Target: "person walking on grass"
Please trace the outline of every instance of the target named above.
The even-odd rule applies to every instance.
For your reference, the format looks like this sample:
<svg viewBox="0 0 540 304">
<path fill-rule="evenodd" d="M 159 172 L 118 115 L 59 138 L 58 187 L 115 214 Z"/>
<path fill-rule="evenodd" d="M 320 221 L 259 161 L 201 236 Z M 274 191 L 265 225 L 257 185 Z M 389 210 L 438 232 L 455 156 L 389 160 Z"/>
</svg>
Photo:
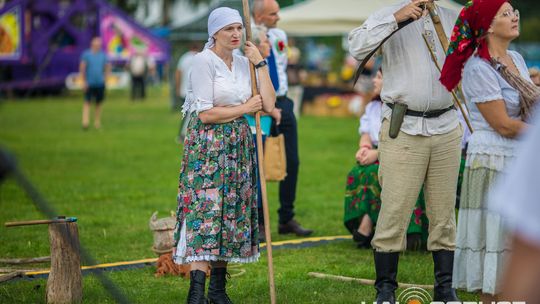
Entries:
<svg viewBox="0 0 540 304">
<path fill-rule="evenodd" d="M 221 7 L 212 11 L 208 19 L 208 42 L 201 53 L 195 55 L 189 77 L 187 96 L 183 108 L 183 114 L 191 117 L 185 142 L 178 191 L 177 222 L 174 235 L 175 243 L 173 255 L 176 263 L 191 265 L 190 286 L 187 302 L 193 304 L 206 303 L 205 292 L 206 273 L 211 265 L 211 272 L 208 299 L 210 303 L 232 303 L 225 290 L 227 266 L 229 262 L 240 263 L 256 262 L 259 257 L 257 194 L 257 164 L 251 130 L 244 115 L 262 110 L 269 113 L 274 109 L 275 95 L 266 63 L 255 45 L 250 42 L 245 42 L 245 57 L 232 53 L 242 45 L 243 23 L 239 11 L 225 7 Z M 254 64 L 257 70 L 260 95 L 251 96 L 250 64 Z"/>
<path fill-rule="evenodd" d="M 377 303 L 389 302 L 395 303 L 399 254 L 406 249 L 406 233 L 412 211 L 422 186 L 425 194 L 426 215 L 429 221 L 429 233 L 427 249 L 432 252 L 435 278 L 434 301 L 459 301 L 452 286 L 452 270 L 454 256 L 456 223 L 455 214 L 456 191 L 461 155 L 461 140 L 463 131 L 450 94 L 438 81 L 440 76 L 430 55 L 430 48 L 441 65 L 446 55 L 439 42 L 431 39 L 427 46 L 422 36 L 436 37 L 435 26 L 423 5 L 434 4 L 432 0 L 406 0 L 373 13 L 363 25 L 353 30 L 349 35 L 350 53 L 361 62 L 387 38 L 392 35 L 382 46 L 382 68 L 384 83 L 381 95 L 382 106 L 382 123 L 379 141 L 379 181 L 382 188 L 380 213 L 372 243 L 376 274 Z M 456 11 L 436 6 L 442 24 L 449 34 L 458 15 Z M 413 21 L 393 35 L 399 23 Z"/>
<path fill-rule="evenodd" d="M 95 109 L 94 126 L 97 130 L 101 128 L 101 114 L 102 106 L 105 96 L 105 84 L 107 76 L 111 73 L 111 65 L 108 63 L 106 55 L 102 50 L 102 42 L 100 37 L 94 37 L 91 41 L 90 49 L 82 53 L 79 70 L 82 80 L 84 95 L 84 101 L 82 115 L 82 126 L 83 130 L 87 130 L 90 123 L 90 113 L 91 103 L 95 102 Z"/>
<path fill-rule="evenodd" d="M 130 74 L 131 78 L 131 100 L 134 101 L 138 99 L 143 100 L 146 98 L 146 86 L 148 77 L 155 77 L 156 73 L 156 66 L 155 62 L 152 57 L 147 54 L 145 50 L 141 49 L 136 49 L 127 64 L 126 68 Z"/>
</svg>

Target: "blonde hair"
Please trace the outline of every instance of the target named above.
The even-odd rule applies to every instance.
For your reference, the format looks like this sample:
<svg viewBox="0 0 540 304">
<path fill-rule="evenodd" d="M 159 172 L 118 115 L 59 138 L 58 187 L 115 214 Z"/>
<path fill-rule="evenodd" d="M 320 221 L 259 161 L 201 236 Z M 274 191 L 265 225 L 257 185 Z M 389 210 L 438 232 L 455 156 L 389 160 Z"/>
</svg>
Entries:
<svg viewBox="0 0 540 304">
<path fill-rule="evenodd" d="M 531 78 L 540 75 L 540 70 L 538 68 L 534 67 L 531 68 L 530 67 L 528 71 Z"/>
</svg>

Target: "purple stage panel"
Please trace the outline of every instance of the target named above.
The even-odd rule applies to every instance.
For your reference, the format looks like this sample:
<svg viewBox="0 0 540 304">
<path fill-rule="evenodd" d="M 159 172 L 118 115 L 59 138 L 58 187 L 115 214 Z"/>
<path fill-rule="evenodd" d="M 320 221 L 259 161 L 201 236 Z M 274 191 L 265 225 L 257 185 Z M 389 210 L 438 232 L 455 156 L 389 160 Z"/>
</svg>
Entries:
<svg viewBox="0 0 540 304">
<path fill-rule="evenodd" d="M 89 47 L 91 39 L 96 36 L 102 36 L 104 43 L 104 49 L 113 63 L 124 64 L 136 50 L 146 51 L 156 62 L 163 63 L 170 59 L 170 48 L 168 42 L 155 36 L 148 30 L 136 23 L 133 19 L 104 1 L 98 0 L 75 0 L 71 1 L 51 0 L 13 0 L 0 9 L 0 90 L 45 88 L 49 85 L 57 87 L 58 79 L 63 83 L 69 73 L 78 72 L 80 56 Z"/>
</svg>

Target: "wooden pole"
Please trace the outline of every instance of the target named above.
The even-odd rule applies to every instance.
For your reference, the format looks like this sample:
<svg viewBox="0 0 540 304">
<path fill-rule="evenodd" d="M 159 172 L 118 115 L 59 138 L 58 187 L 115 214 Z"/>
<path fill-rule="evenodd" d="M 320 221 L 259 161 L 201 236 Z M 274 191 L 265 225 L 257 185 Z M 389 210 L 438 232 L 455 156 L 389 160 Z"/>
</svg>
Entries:
<svg viewBox="0 0 540 304">
<path fill-rule="evenodd" d="M 373 286 L 375 282 L 374 280 L 358 278 L 349 277 L 336 275 L 327 274 L 314 272 L 309 272 L 308 275 L 315 278 L 328 279 L 336 281 L 349 282 L 354 282 L 363 285 Z M 404 288 L 417 287 L 425 289 L 434 289 L 434 285 L 424 285 L 416 284 L 402 283 L 398 283 L 398 288 Z"/>
<path fill-rule="evenodd" d="M 16 271 L 4 275 L 0 275 L 0 283 L 5 282 L 23 275 L 25 273 L 21 271 Z"/>
<path fill-rule="evenodd" d="M 437 35 L 445 54 L 447 54 L 449 46 L 449 40 L 445 32 L 439 15 L 437 11 L 435 3 L 427 3 L 426 8 L 428 9 L 429 13 L 434 25 Z M 461 84 L 458 84 L 457 91 L 461 92 Z M 467 110 L 467 113 L 470 113 L 466 103 L 463 104 Z M 457 98 L 457 94 L 456 99 L 458 100 L 458 104 L 461 104 Z M 456 94 L 453 91 L 454 96 Z M 471 132 L 472 134 L 472 130 L 470 128 Z"/>
<path fill-rule="evenodd" d="M 78 219 L 71 217 L 69 218 L 63 218 L 47 220 L 35 220 L 25 221 L 11 222 L 7 222 L 4 224 L 6 228 L 7 227 L 25 226 L 30 225 L 50 224 L 55 223 L 75 222 Z"/>
<path fill-rule="evenodd" d="M 50 262 L 50 256 L 46 256 L 46 257 L 25 258 L 13 259 L 0 259 L 0 263 L 7 264 L 28 264 L 37 263 Z"/>
<path fill-rule="evenodd" d="M 80 247 L 78 234 L 78 230 L 76 222 L 67 222 L 63 223 L 53 223 L 49 225 L 49 237 L 51 253 L 51 270 L 48 278 L 46 295 L 47 299 L 47 303 L 78 303 L 82 302 L 82 278 L 80 256 Z"/>
<path fill-rule="evenodd" d="M 260 111 L 255 114 L 256 126 L 256 135 L 257 147 L 258 161 L 259 177 L 261 189 L 263 211 L 264 217 L 266 244 L 268 263 L 268 271 L 270 295 L 271 304 L 275 304 L 276 302 L 275 284 L 273 266 L 273 259 L 271 237 L 270 219 L 268 205 L 266 183 L 264 171 L 263 156 L 263 147 L 261 126 L 260 119 L 261 112 Z M 246 41 L 251 41 L 251 25 L 249 4 L 248 0 L 242 0 L 243 6 L 243 12 L 245 23 L 246 37 Z M 250 72 L 252 96 L 254 96 L 258 94 L 255 72 L 255 68 L 253 64 L 250 64 Z"/>
<path fill-rule="evenodd" d="M 439 16 L 434 3 L 427 3 L 426 6 L 429 12 L 431 18 L 434 24 L 434 27 L 445 54 L 447 53 L 449 45 L 448 38 L 445 32 L 444 33 L 444 28 L 441 22 L 440 16 Z"/>
<path fill-rule="evenodd" d="M 19 272 L 25 273 L 30 272 L 47 271 L 50 269 L 46 268 L 42 268 L 26 269 L 8 268 L 0 268 L 0 273 L 4 273 Z"/>
</svg>

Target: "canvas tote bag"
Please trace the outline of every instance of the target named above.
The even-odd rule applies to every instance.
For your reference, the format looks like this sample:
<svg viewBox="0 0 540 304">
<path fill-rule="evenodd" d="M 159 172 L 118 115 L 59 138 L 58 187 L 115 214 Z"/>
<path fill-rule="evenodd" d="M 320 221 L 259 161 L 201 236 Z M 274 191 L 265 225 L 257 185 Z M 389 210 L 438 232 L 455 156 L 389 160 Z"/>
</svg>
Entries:
<svg viewBox="0 0 540 304">
<path fill-rule="evenodd" d="M 287 176 L 286 169 L 285 139 L 283 134 L 279 134 L 279 135 L 266 138 L 264 146 L 264 169 L 265 179 L 268 181 L 282 181 Z"/>
</svg>

